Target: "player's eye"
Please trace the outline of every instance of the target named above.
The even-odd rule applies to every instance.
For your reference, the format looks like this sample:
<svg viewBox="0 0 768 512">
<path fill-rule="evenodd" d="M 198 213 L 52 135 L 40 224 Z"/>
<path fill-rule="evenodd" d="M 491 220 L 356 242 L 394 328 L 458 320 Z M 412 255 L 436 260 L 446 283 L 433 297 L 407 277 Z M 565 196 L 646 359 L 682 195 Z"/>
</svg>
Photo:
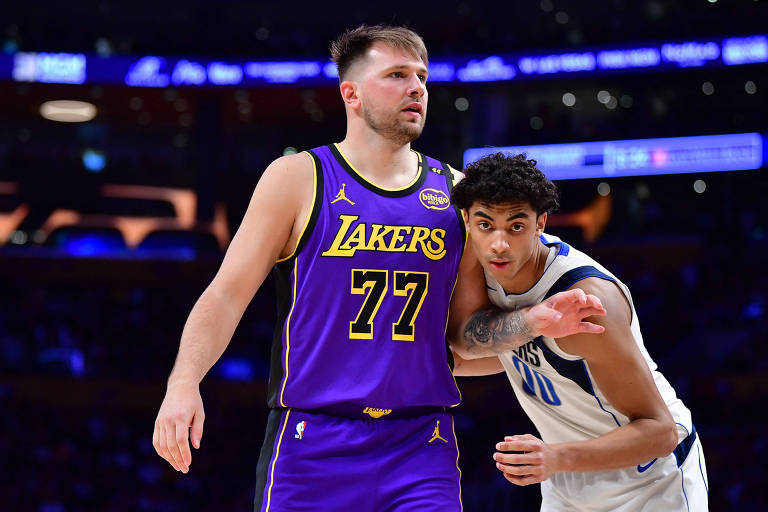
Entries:
<svg viewBox="0 0 768 512">
<path fill-rule="evenodd" d="M 479 221 L 478 226 L 481 230 L 489 230 L 491 226 L 490 225 L 488 222 L 480 222 Z"/>
<path fill-rule="evenodd" d="M 389 75 L 395 78 L 402 78 L 404 73 L 397 71 L 392 73 Z"/>
<path fill-rule="evenodd" d="M 523 231 L 525 227 L 523 224 L 513 224 L 510 229 L 512 230 L 510 231 L 518 232 Z"/>
</svg>

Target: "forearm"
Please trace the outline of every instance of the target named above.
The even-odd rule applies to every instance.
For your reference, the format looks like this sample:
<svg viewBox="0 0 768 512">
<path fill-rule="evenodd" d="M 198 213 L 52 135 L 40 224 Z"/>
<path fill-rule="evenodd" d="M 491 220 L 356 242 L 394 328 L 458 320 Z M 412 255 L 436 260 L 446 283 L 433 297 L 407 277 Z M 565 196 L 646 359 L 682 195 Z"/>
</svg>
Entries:
<svg viewBox="0 0 768 512">
<path fill-rule="evenodd" d="M 168 382 L 169 386 L 176 383 L 199 384 L 205 375 L 220 357 L 228 345 L 236 327 L 244 311 L 244 307 L 239 306 L 224 293 L 209 286 L 200 297 L 192 309 L 184 327 L 176 360 Z"/>
<path fill-rule="evenodd" d="M 674 423 L 647 418 L 635 420 L 604 435 L 594 439 L 578 442 L 553 444 L 549 446 L 557 453 L 558 464 L 556 472 L 578 472 L 611 470 L 625 468 L 645 463 L 655 458 L 669 455 L 677 444 L 677 432 Z"/>
<path fill-rule="evenodd" d="M 465 359 L 472 359 L 493 356 L 518 348 L 537 336 L 526 320 L 525 312 L 528 308 L 512 311 L 503 311 L 496 308 L 489 308 L 480 310 L 472 314 L 465 324 L 459 335 L 452 340 L 452 345 L 455 351 Z"/>
<path fill-rule="evenodd" d="M 454 362 L 453 375 L 457 377 L 482 376 L 492 375 L 503 372 L 504 368 L 497 356 L 467 360 L 454 352 L 453 354 Z"/>
</svg>

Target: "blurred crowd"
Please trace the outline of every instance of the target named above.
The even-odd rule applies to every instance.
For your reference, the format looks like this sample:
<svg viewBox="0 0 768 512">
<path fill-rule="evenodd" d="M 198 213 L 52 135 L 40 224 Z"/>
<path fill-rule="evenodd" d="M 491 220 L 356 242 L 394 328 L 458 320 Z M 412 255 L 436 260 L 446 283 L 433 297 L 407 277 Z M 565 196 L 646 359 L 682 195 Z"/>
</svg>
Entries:
<svg viewBox="0 0 768 512">
<path fill-rule="evenodd" d="M 409 25 L 421 33 L 433 54 L 467 53 L 535 48 L 567 48 L 586 44 L 607 44 L 629 40 L 678 39 L 745 33 L 759 33 L 764 30 L 760 15 L 765 16 L 764 2 L 702 2 L 698 5 L 662 0 L 587 2 L 560 0 L 502 3 L 487 0 L 473 1 L 425 2 L 417 6 L 403 2 L 377 3 L 346 7 L 342 14 L 329 5 L 303 0 L 296 2 L 289 16 L 282 4 L 233 1 L 220 3 L 144 2 L 126 4 L 112 0 L 66 6 L 47 0 L 36 10 L 20 2 L 6 7 L 5 44 L 26 51 L 60 51 L 108 54 L 188 54 L 208 56 L 287 57 L 315 57 L 324 53 L 306 54 L 309 47 L 320 53 L 338 33 L 361 23 L 392 23 Z M 65 18 L 71 23 L 55 23 Z"/>
</svg>

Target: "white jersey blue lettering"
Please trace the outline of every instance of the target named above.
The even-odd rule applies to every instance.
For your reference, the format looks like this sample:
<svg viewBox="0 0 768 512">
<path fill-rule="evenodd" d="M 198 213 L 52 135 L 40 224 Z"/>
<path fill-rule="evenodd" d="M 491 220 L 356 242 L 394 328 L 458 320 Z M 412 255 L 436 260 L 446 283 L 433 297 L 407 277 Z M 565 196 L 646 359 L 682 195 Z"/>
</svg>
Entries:
<svg viewBox="0 0 768 512">
<path fill-rule="evenodd" d="M 672 454 L 625 469 L 605 471 L 556 473 L 541 484 L 542 512 L 638 512 L 662 510 L 669 512 L 705 512 L 708 508 L 706 466 L 700 442 L 691 420 L 691 415 L 645 349 L 634 305 L 628 288 L 596 261 L 553 236 L 543 235 L 541 240 L 550 250 L 543 275 L 529 290 L 521 294 L 507 294 L 499 283 L 486 274 L 487 291 L 491 302 L 503 309 L 510 310 L 538 303 L 584 279 L 594 277 L 614 282 L 626 297 L 631 309 L 631 333 L 646 362 L 659 391 L 677 424 L 679 444 Z M 595 381 L 588 364 L 583 358 L 564 352 L 553 338 L 540 337 L 516 350 L 499 355 L 518 400 L 546 443 L 572 442 L 594 439 L 630 422 L 629 418 L 613 407 Z"/>
<path fill-rule="evenodd" d="M 583 358 L 565 353 L 552 338 L 540 337 L 521 348 L 501 354 L 500 358 L 519 402 L 538 429 L 543 440 L 548 443 L 580 441 L 598 437 L 630 422 L 629 418 L 614 408 L 608 401 L 593 377 L 588 364 Z M 486 273 L 487 292 L 492 303 L 507 311 L 538 303 L 560 291 L 564 291 L 580 280 L 595 277 L 612 281 L 621 289 L 631 308 L 631 331 L 639 349 L 646 361 L 661 395 L 678 425 L 679 439 L 684 440 L 692 430 L 691 413 L 676 395 L 674 390 L 657 368 L 644 346 L 639 323 L 628 287 L 595 260 L 551 235 L 543 235 L 540 240 L 551 249 L 544 273 L 531 289 L 521 294 L 507 294 L 499 283 Z"/>
</svg>

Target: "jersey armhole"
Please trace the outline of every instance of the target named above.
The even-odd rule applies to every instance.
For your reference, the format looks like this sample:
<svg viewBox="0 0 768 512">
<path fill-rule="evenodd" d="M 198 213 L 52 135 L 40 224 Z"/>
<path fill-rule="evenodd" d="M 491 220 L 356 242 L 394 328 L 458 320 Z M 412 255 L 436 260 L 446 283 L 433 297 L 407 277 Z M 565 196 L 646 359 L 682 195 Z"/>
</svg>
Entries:
<svg viewBox="0 0 768 512">
<path fill-rule="evenodd" d="M 304 152 L 311 157 L 313 165 L 313 197 L 311 210 L 305 222 L 305 224 L 299 236 L 296 247 L 291 254 L 283 258 L 277 260 L 275 264 L 282 264 L 292 261 L 300 252 L 309 238 L 317 221 L 322 203 L 324 185 L 322 165 L 317 155 L 310 150 Z"/>
<path fill-rule="evenodd" d="M 446 180 L 446 184 L 449 195 L 451 194 L 452 190 L 456 183 L 455 177 L 453 172 L 454 170 L 450 165 L 441 161 L 438 161 L 442 168 Z M 461 210 L 453 203 L 452 207 L 456 213 L 462 235 L 462 253 L 466 245 L 468 235 L 466 231 L 466 228 Z"/>
</svg>

